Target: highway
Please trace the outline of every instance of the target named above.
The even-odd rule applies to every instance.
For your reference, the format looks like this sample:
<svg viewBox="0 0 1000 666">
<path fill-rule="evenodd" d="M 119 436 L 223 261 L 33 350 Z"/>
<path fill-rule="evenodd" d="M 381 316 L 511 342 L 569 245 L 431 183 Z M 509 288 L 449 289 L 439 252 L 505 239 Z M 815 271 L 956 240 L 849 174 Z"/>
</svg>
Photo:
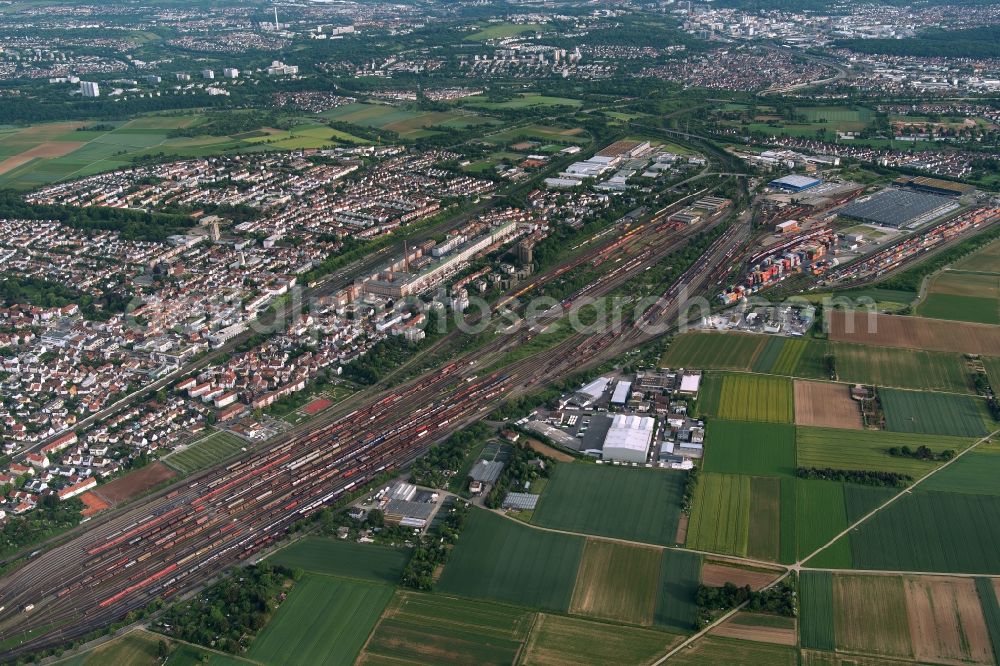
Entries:
<svg viewBox="0 0 1000 666">
<path fill-rule="evenodd" d="M 373 397 L 371 403 L 329 423 L 309 423 L 227 465 L 196 475 L 86 530 L 68 542 L 40 554 L 0 580 L 0 640 L 22 634 L 26 642 L 2 656 L 9 658 L 76 638 L 118 620 L 158 597 L 169 599 L 199 587 L 222 570 L 245 561 L 273 544 L 293 524 L 389 469 L 400 468 L 453 431 L 489 413 L 501 401 L 625 351 L 655 335 L 633 325 L 591 334 L 574 334 L 553 347 L 481 377 L 482 369 L 533 335 L 527 325 L 406 384 Z M 665 228 L 661 215 L 629 231 L 628 241 L 612 249 L 605 262 L 609 269 L 580 293 L 598 298 L 683 246 L 700 228 Z M 704 288 L 730 261 L 750 230 L 741 216 L 636 324 L 670 321 L 679 313 L 679 296 Z M 544 316 L 541 326 L 564 316 L 563 308 L 555 308 Z M 604 245 L 587 252 L 601 253 Z"/>
</svg>

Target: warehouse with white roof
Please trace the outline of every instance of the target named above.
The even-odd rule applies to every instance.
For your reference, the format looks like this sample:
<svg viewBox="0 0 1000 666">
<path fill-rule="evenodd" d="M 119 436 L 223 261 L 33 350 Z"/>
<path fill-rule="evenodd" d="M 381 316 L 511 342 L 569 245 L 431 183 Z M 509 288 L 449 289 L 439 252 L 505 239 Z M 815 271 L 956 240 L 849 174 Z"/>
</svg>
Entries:
<svg viewBox="0 0 1000 666">
<path fill-rule="evenodd" d="M 654 434 L 655 422 L 653 418 L 634 415 L 620 415 L 615 415 L 604 442 L 602 453 L 602 458 L 606 460 L 626 462 L 646 463 L 647 455 Z"/>
</svg>

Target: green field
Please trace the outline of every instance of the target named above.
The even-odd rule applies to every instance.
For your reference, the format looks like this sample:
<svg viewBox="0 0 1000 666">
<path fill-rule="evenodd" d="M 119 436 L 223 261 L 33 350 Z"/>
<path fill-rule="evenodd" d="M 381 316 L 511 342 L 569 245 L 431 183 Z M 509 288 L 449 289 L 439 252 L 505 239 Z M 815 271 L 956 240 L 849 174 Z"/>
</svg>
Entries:
<svg viewBox="0 0 1000 666">
<path fill-rule="evenodd" d="M 834 625 L 836 629 L 837 648 L 849 652 L 906 657 L 912 657 L 912 649 L 905 591 L 902 578 L 893 576 L 859 576 L 835 575 L 833 581 Z"/>
<path fill-rule="evenodd" d="M 885 508 L 851 532 L 849 541 L 853 559 L 853 566 L 857 568 L 902 571 L 936 571 L 948 573 L 963 573 L 1000 574 L 1000 560 L 996 557 L 1000 549 L 1000 497 L 986 495 L 949 493 L 928 491 L 909 494 Z"/>
<path fill-rule="evenodd" d="M 582 101 L 570 98 L 548 96 L 539 94 L 528 93 L 518 95 L 510 100 L 502 102 L 489 102 L 482 98 L 473 98 L 465 102 L 463 106 L 493 110 L 522 109 L 536 107 L 571 107 L 576 108 L 582 106 Z"/>
<path fill-rule="evenodd" d="M 801 558 L 821 547 L 847 526 L 847 519 L 844 492 L 844 484 L 828 481 L 798 479 L 796 483 L 796 533 L 798 557 Z"/>
<path fill-rule="evenodd" d="M 575 463 L 563 463 L 556 466 L 533 514 L 532 522 L 545 527 L 661 545 L 674 545 L 680 514 L 680 505 L 686 473 L 673 471 Z"/>
<path fill-rule="evenodd" d="M 976 578 L 975 583 L 978 596 L 991 642 L 995 661 L 1000 664 L 1000 605 L 997 598 L 996 590 L 991 580 L 986 578 Z"/>
<path fill-rule="evenodd" d="M 899 472 L 917 478 L 937 467 L 940 463 L 905 457 L 895 457 L 888 454 L 888 448 L 907 446 L 914 450 L 921 445 L 927 446 L 936 453 L 946 450 L 962 451 L 973 442 L 964 438 L 909 434 L 884 431 L 852 430 L 799 426 L 796 430 L 796 457 L 798 466 L 808 467 Z"/>
<path fill-rule="evenodd" d="M 799 625 L 800 639 L 802 647 L 833 651 L 836 647 L 836 638 L 834 622 L 833 589 L 833 576 L 828 572 L 802 571 L 799 580 L 800 610 L 801 621 Z"/>
<path fill-rule="evenodd" d="M 748 542 L 748 555 L 753 558 L 762 560 L 779 561 L 781 557 L 781 479 L 777 477 L 752 477 L 750 487 L 751 492 L 750 503 L 750 516 Z"/>
<path fill-rule="evenodd" d="M 928 393 L 890 389 L 881 389 L 879 393 L 886 418 L 886 428 L 892 431 L 910 433 L 921 433 L 935 435 L 950 435 L 971 437 L 984 435 L 988 433 L 979 402 L 974 397 L 937 393 Z"/>
<path fill-rule="evenodd" d="M 675 368 L 681 367 L 691 369 L 750 370 L 757 356 L 768 340 L 765 336 L 737 333 L 693 332 L 679 336 L 674 340 L 661 361 L 660 366 Z"/>
<path fill-rule="evenodd" d="M 755 475 L 794 475 L 796 464 L 796 431 L 793 425 L 729 421 L 718 419 L 708 422 L 706 434 L 707 443 L 703 470 L 710 472 Z"/>
<path fill-rule="evenodd" d="M 359 659 L 358 664 L 380 663 L 405 664 L 512 664 L 527 638 L 534 614 L 526 610 L 500 604 L 435 595 L 399 591 L 389 604 Z"/>
<path fill-rule="evenodd" d="M 568 145 L 582 145 L 590 143 L 591 139 L 585 130 L 575 126 L 565 127 L 535 124 L 522 127 L 512 127 L 499 132 L 489 134 L 483 137 L 483 141 L 495 145 L 507 145 L 527 140 Z"/>
<path fill-rule="evenodd" d="M 531 32 L 540 32 L 545 30 L 545 26 L 540 23 L 495 23 L 473 33 L 464 39 L 468 41 L 475 42 L 484 42 L 489 39 L 502 39 L 505 37 L 516 37 Z"/>
<path fill-rule="evenodd" d="M 693 549 L 743 556 L 747 555 L 749 532 L 750 493 L 750 477 L 728 474 L 701 473 L 695 492 L 687 534 L 686 546 Z"/>
<path fill-rule="evenodd" d="M 647 664 L 653 662 L 681 640 L 679 635 L 651 629 L 601 623 L 585 619 L 544 614 L 539 614 L 527 645 L 522 664 L 545 664 L 551 666 L 571 666 L 577 664 Z"/>
<path fill-rule="evenodd" d="M 793 398 L 793 385 L 790 379 L 765 375 L 727 374 L 723 380 L 717 413 L 719 418 L 737 421 L 759 421 L 775 423 L 790 423 L 794 421 Z"/>
<path fill-rule="evenodd" d="M 456 547 L 451 554 L 438 585 L 439 591 L 468 597 L 492 599 L 536 608 L 565 612 L 569 607 L 584 544 L 584 538 L 536 530 L 487 511 L 476 509 L 471 514 Z"/>
<path fill-rule="evenodd" d="M 689 633 L 696 624 L 697 618 L 697 610 L 696 597 L 701 575 L 702 558 L 699 554 L 676 550 L 665 550 L 661 562 L 661 570 L 653 624 Z"/>
<path fill-rule="evenodd" d="M 662 549 L 651 547 L 630 545 L 601 539 L 587 539 L 580 565 L 570 608 L 572 614 L 589 616 L 637 625 L 652 625 L 658 586 L 650 583 L 660 578 Z"/>
<path fill-rule="evenodd" d="M 335 575 L 350 578 L 395 584 L 399 581 L 402 571 L 409 559 L 409 551 L 322 537 L 307 537 L 297 541 L 273 554 L 269 559 L 272 564 L 301 569 L 309 572 Z"/>
<path fill-rule="evenodd" d="M 936 491 L 972 494 L 1000 495 L 1000 454 L 995 452 L 983 453 L 978 449 L 961 457 L 919 486 L 918 491 Z"/>
<path fill-rule="evenodd" d="M 697 641 L 691 648 L 680 653 L 669 660 L 669 664 L 678 664 L 682 666 L 705 666 L 711 664 L 725 664 L 731 666 L 798 666 L 798 650 L 792 647 L 713 636 L 708 636 Z"/>
<path fill-rule="evenodd" d="M 247 443 L 239 437 L 226 432 L 218 431 L 194 443 L 184 450 L 168 455 L 162 461 L 184 475 L 209 467 L 239 452 L 242 448 L 247 447 Z"/>
<path fill-rule="evenodd" d="M 768 336 L 767 341 L 763 348 L 753 361 L 751 369 L 755 372 L 790 376 L 794 374 L 801 358 L 809 343 L 806 339 L 772 336 Z"/>
<path fill-rule="evenodd" d="M 306 574 L 294 587 L 273 618 L 252 643 L 248 652 L 250 658 L 266 664 L 283 664 L 292 659 L 297 663 L 310 664 L 325 664 L 351 666 L 356 658 L 393 594 L 392 587 L 339 579 L 322 575 Z"/>
<path fill-rule="evenodd" d="M 917 314 L 924 317 L 957 321 L 975 322 L 987 324 L 1000 324 L 1000 310 L 997 299 L 932 292 L 925 299 L 917 310 Z"/>
<path fill-rule="evenodd" d="M 477 124 L 498 124 L 498 120 L 460 109 L 443 111 L 430 111 L 412 110 L 387 104 L 380 104 L 360 102 L 333 108 L 319 115 L 339 122 L 396 132 L 401 138 L 412 139 L 438 134 L 440 130 L 428 128 L 461 127 Z"/>
</svg>

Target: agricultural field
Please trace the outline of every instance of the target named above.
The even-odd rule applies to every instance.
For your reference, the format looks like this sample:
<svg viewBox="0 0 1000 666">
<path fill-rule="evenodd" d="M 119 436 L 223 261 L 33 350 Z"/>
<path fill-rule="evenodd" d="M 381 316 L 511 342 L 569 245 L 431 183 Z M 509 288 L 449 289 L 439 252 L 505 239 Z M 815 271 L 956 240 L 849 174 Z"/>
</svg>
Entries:
<svg viewBox="0 0 1000 666">
<path fill-rule="evenodd" d="M 797 637 L 796 622 L 794 618 L 744 612 L 740 612 L 711 631 L 711 635 L 758 642 L 790 646 L 797 646 Z"/>
<path fill-rule="evenodd" d="M 247 447 L 247 443 L 235 435 L 220 430 L 193 443 L 183 450 L 169 454 L 162 461 L 184 475 L 187 475 L 215 464 Z"/>
<path fill-rule="evenodd" d="M 789 376 L 794 375 L 802 356 L 810 342 L 803 338 L 793 338 L 774 336 L 769 336 L 765 345 L 753 362 L 751 369 L 755 372 L 767 374 L 773 374 Z"/>
<path fill-rule="evenodd" d="M 748 547 L 750 504 L 750 477 L 731 474 L 702 473 L 696 488 L 688 527 L 686 546 L 693 549 L 735 555 L 746 556 Z"/>
<path fill-rule="evenodd" d="M 791 423 L 794 417 L 793 408 L 793 393 L 791 381 L 785 378 L 763 375 L 727 374 L 723 381 L 717 413 L 719 418 L 737 421 L 761 421 L 773 423 Z"/>
<path fill-rule="evenodd" d="M 730 421 L 714 419 L 707 424 L 706 440 L 711 444 L 707 446 L 703 469 L 708 472 L 756 475 L 794 475 L 796 466 L 795 453 L 795 427 L 791 425 Z"/>
<path fill-rule="evenodd" d="M 664 470 L 570 463 L 556 466 L 533 514 L 532 522 L 544 527 L 660 545 L 674 545 L 686 473 Z"/>
<path fill-rule="evenodd" d="M 411 110 L 391 105 L 359 102 L 334 108 L 319 114 L 323 117 L 344 123 L 396 132 L 403 139 L 414 139 L 437 134 L 438 130 L 429 128 L 450 127 L 457 128 L 480 124 L 498 124 L 498 120 L 460 109 L 445 111 L 427 111 Z"/>
<path fill-rule="evenodd" d="M 1000 477 L 1000 453 L 995 452 L 983 453 L 982 446 L 958 459 L 920 485 L 918 491 L 936 491 L 972 494 L 1000 495 L 1000 485 L 997 481 Z"/>
<path fill-rule="evenodd" d="M 890 576 L 871 576 L 837 575 L 833 578 L 834 625 L 836 629 L 837 647 L 846 651 L 908 658 L 913 656 L 907 610 L 907 600 L 902 578 Z"/>
<path fill-rule="evenodd" d="M 560 144 L 564 147 L 568 145 L 583 145 L 591 143 L 591 137 L 582 127 L 564 127 L 548 125 L 539 125 L 535 124 L 523 127 L 513 127 L 494 133 L 490 133 L 483 137 L 483 141 L 495 145 L 503 146 L 526 140 L 538 141 L 543 143 Z"/>
<path fill-rule="evenodd" d="M 980 494 L 966 494 L 927 491 L 911 493 L 891 504 L 852 531 L 849 540 L 852 562 L 839 566 L 898 571 L 932 571 L 946 573 L 972 573 L 992 575 L 1000 574 L 1000 561 L 995 554 L 1000 551 L 1000 497 Z"/>
<path fill-rule="evenodd" d="M 994 241 L 976 252 L 963 258 L 956 262 L 950 267 L 954 270 L 987 274 L 991 273 L 1000 275 L 1000 243 Z"/>
<path fill-rule="evenodd" d="M 917 309 L 917 314 L 924 317 L 989 324 L 1000 324 L 1000 275 L 949 269 L 938 274 L 931 280 L 926 297 Z"/>
<path fill-rule="evenodd" d="M 830 340 L 860 343 L 880 346 L 1000 356 L 1000 327 L 981 324 L 889 315 L 834 310 L 829 314 Z"/>
<path fill-rule="evenodd" d="M 658 630 L 607 624 L 576 618 L 539 613 L 525 649 L 523 663 L 547 666 L 575 666 L 586 663 L 615 663 L 637 665 L 653 663 L 681 640 L 681 636 Z"/>
<path fill-rule="evenodd" d="M 898 432 L 973 437 L 988 434 L 978 399 L 968 396 L 887 389 L 881 389 L 879 393 L 886 419 L 886 430 Z"/>
<path fill-rule="evenodd" d="M 860 430 L 864 428 L 859 403 L 851 398 L 849 385 L 835 383 L 795 380 L 794 388 L 795 423 L 801 426 L 821 426 L 836 428 Z"/>
<path fill-rule="evenodd" d="M 925 663 L 957 663 L 993 664 L 992 645 L 974 580 L 968 578 L 920 577 L 904 579 L 907 611 L 910 628 L 910 636 L 915 659 Z"/>
<path fill-rule="evenodd" d="M 286 663 L 292 654 L 298 663 L 352 665 L 393 594 L 393 589 L 388 586 L 344 580 L 322 575 L 306 574 L 293 588 L 274 616 L 252 643 L 248 652 L 248 658 L 268 664 Z"/>
<path fill-rule="evenodd" d="M 512 664 L 527 639 L 535 613 L 523 609 L 487 602 L 411 592 L 398 591 L 388 605 L 359 659 L 358 664 L 380 663 L 415 664 Z"/>
<path fill-rule="evenodd" d="M 809 343 L 824 348 L 824 354 L 832 354 L 840 382 L 870 384 L 880 386 L 927 390 L 935 390 L 965 393 L 971 392 L 967 369 L 961 354 L 873 346 L 845 343 L 824 343 L 818 341 Z M 825 373 L 810 375 L 825 379 Z M 803 367 L 802 376 L 809 376 Z"/>
<path fill-rule="evenodd" d="M 585 615 L 637 625 L 650 626 L 653 620 L 658 586 L 650 584 L 660 576 L 662 550 L 658 548 L 635 546 L 591 538 L 586 541 L 569 610 L 573 614 Z"/>
<path fill-rule="evenodd" d="M 739 587 L 747 586 L 756 591 L 761 589 L 774 582 L 782 573 L 781 569 L 770 569 L 763 567 L 746 565 L 725 560 L 714 560 L 708 559 L 703 562 L 701 569 L 701 581 L 704 585 L 720 587 L 727 583 L 731 583 Z"/>
<path fill-rule="evenodd" d="M 800 627 L 801 645 L 805 648 L 813 648 L 821 650 L 834 650 L 836 646 L 836 637 L 834 620 L 833 577 L 830 572 L 803 571 L 799 577 Z"/>
<path fill-rule="evenodd" d="M 760 335 L 729 332 L 725 333 L 709 332 L 690 332 L 675 338 L 660 363 L 664 367 L 694 369 L 708 369 L 749 371 L 755 360 L 769 338 Z"/>
<path fill-rule="evenodd" d="M 992 643 L 995 663 L 1000 663 L 1000 602 L 998 602 L 997 581 L 986 578 L 975 578 L 975 586 L 987 629 Z"/>
<path fill-rule="evenodd" d="M 795 531 L 798 557 L 801 558 L 821 547 L 847 526 L 847 516 L 844 491 L 844 484 L 830 481 L 795 479 Z"/>
<path fill-rule="evenodd" d="M 128 633 L 116 639 L 93 650 L 80 655 L 60 664 L 78 664 L 82 666 L 98 666 L 102 664 L 127 664 L 137 666 L 155 666 L 163 662 L 158 655 L 158 645 L 160 640 L 167 640 L 155 634 L 139 629 Z"/>
<path fill-rule="evenodd" d="M 563 613 L 569 608 L 584 545 L 584 538 L 536 530 L 484 510 L 474 509 L 457 545 L 451 554 L 438 584 L 440 592 L 476 598 L 484 598 Z"/>
<path fill-rule="evenodd" d="M 472 98 L 463 103 L 463 106 L 493 110 L 519 109 L 545 107 L 570 107 L 577 108 L 583 105 L 581 100 L 561 97 L 555 97 L 532 93 L 518 94 L 513 99 L 502 102 L 490 102 L 481 97 Z"/>
<path fill-rule="evenodd" d="M 796 428 L 796 451 L 797 465 L 807 467 L 884 471 L 908 474 L 916 479 L 937 467 L 940 463 L 905 457 L 895 457 L 888 454 L 888 448 L 908 446 L 913 450 L 920 446 L 928 446 L 935 454 L 945 450 L 961 451 L 968 447 L 974 440 L 964 438 L 921 435 L 869 430 L 857 431 L 827 428 L 800 427 Z"/>
<path fill-rule="evenodd" d="M 780 548 L 781 536 L 780 532 L 781 520 L 781 479 L 774 477 L 756 477 L 751 477 L 750 519 L 748 541 L 748 555 L 754 559 L 777 561 L 781 558 Z"/>
<path fill-rule="evenodd" d="M 409 558 L 409 551 L 368 544 L 364 544 L 325 537 L 305 537 L 271 555 L 268 560 L 272 564 L 301 569 L 308 572 L 333 575 L 349 578 L 392 584 L 397 583 Z"/>
<path fill-rule="evenodd" d="M 708 664 L 726 664 L 730 666 L 798 666 L 798 650 L 793 647 L 751 641 L 747 641 L 718 636 L 708 636 L 697 641 L 693 646 L 670 659 L 668 663 L 683 666 L 704 666 Z"/>
<path fill-rule="evenodd" d="M 699 554 L 676 550 L 665 550 L 662 555 L 661 566 L 654 618 L 654 625 L 687 633 L 695 626 L 697 613 L 696 596 L 702 570 L 702 558 Z"/>
</svg>

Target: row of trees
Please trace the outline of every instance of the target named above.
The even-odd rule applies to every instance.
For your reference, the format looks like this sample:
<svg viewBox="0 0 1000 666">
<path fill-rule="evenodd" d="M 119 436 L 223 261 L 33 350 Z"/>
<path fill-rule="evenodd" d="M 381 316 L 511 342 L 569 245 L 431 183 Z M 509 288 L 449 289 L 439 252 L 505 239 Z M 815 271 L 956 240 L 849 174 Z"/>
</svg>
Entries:
<svg viewBox="0 0 1000 666">
<path fill-rule="evenodd" d="M 768 613 L 789 617 L 796 617 L 798 612 L 796 587 L 791 579 L 787 579 L 770 588 L 756 592 L 748 585 L 741 587 L 729 582 L 720 587 L 699 585 L 696 596 L 697 614 L 697 628 L 703 627 L 712 621 L 718 612 L 731 609 L 746 602 L 746 610 L 751 612 Z"/>
<path fill-rule="evenodd" d="M 797 467 L 796 472 L 797 477 L 805 479 L 813 479 L 853 483 L 870 486 L 887 487 L 904 487 L 914 479 L 909 475 L 895 472 L 868 470 L 851 470 L 830 468 L 804 467 Z"/>
<path fill-rule="evenodd" d="M 953 450 L 949 449 L 936 453 L 925 445 L 920 445 L 915 450 L 906 445 L 900 447 L 891 447 L 887 450 L 890 456 L 911 458 L 920 460 L 933 461 L 947 461 L 953 459 L 957 453 Z"/>
</svg>

